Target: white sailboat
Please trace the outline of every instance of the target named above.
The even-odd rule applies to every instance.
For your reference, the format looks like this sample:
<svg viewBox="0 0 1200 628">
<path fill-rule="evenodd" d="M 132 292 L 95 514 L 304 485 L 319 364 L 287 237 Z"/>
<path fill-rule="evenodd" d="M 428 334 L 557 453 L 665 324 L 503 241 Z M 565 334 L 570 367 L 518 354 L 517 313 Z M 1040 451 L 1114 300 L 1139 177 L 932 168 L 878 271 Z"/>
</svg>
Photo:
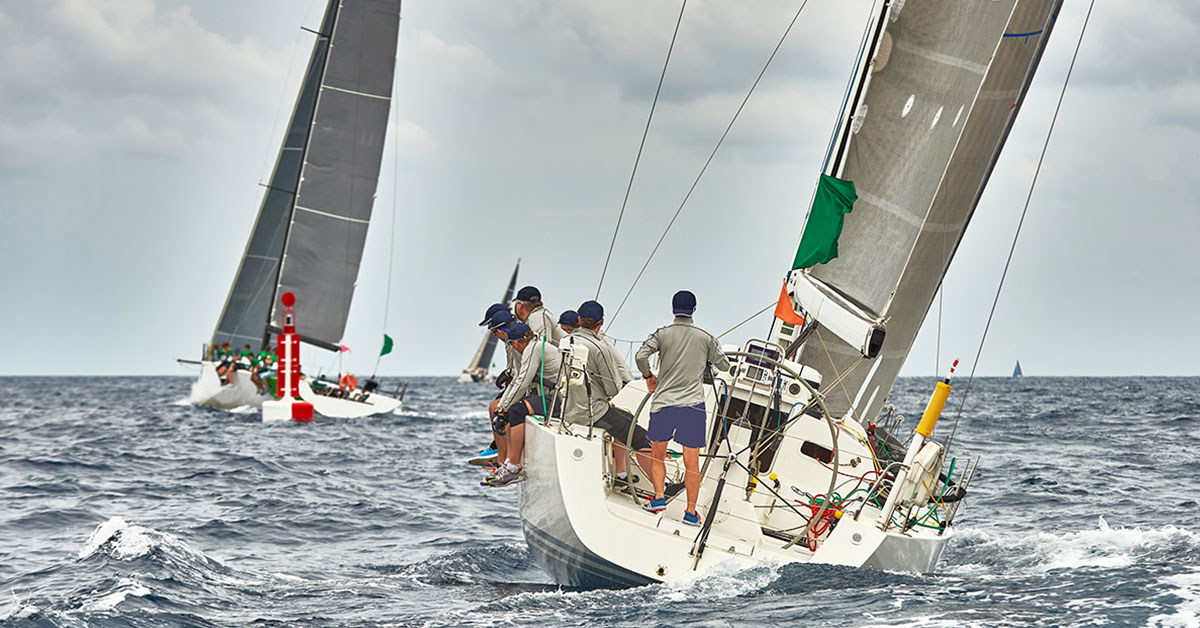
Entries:
<svg viewBox="0 0 1200 628">
<path fill-rule="evenodd" d="M 723 347 L 733 366 L 707 383 L 708 439 L 699 500 L 700 529 L 682 523 L 683 500 L 673 500 L 661 515 L 641 509 L 650 483 L 640 479 L 635 494 L 615 489 L 612 438 L 554 416 L 527 423 L 525 473 L 518 495 L 525 538 L 538 563 L 560 584 L 586 587 L 623 586 L 690 579 L 719 564 L 820 563 L 917 572 L 932 572 L 954 531 L 953 522 L 975 467 L 956 463 L 931 433 L 950 386 L 941 382 L 920 425 L 907 444 L 896 438 L 899 419 L 885 403 L 998 157 L 1044 49 L 1062 0 L 1003 0 L 949 3 L 936 0 L 881 1 L 872 13 L 828 151 L 803 241 L 785 287 L 794 311 L 806 319 L 802 326 L 784 325 L 776 338 Z M 831 209 L 843 223 L 834 259 L 804 261 L 808 236 Z M 581 348 L 564 341 L 564 369 L 557 396 L 579 394 L 586 373 L 578 369 Z M 648 424 L 648 395 L 643 381 L 634 381 L 613 400 Z M 668 460 L 668 477 L 682 478 L 682 465 Z"/>
<path fill-rule="evenodd" d="M 459 383 L 486 382 L 489 376 L 488 371 L 499 339 L 489 331 L 485 331 L 484 336 L 468 367 L 463 370 L 458 379 Z M 520 260 L 518 260 L 513 271 L 500 303 L 509 304 L 513 297 L 517 277 L 519 270 Z"/>
<path fill-rule="evenodd" d="M 375 196 L 391 100 L 399 24 L 400 0 L 329 0 L 277 160 L 210 346 L 228 342 L 236 349 L 248 344 L 254 349 L 271 346 L 272 337 L 280 332 L 279 296 L 290 291 L 296 295 L 297 331 L 305 344 L 331 351 L 340 351 Z M 193 402 L 216 407 L 258 406 L 270 396 L 260 395 L 246 371 L 234 371 L 229 383 L 223 386 L 207 350 L 199 378 L 192 388 Z M 303 379 L 299 392 L 323 416 L 352 418 L 398 409 L 401 400 L 370 391 L 355 400 L 320 395 Z"/>
</svg>

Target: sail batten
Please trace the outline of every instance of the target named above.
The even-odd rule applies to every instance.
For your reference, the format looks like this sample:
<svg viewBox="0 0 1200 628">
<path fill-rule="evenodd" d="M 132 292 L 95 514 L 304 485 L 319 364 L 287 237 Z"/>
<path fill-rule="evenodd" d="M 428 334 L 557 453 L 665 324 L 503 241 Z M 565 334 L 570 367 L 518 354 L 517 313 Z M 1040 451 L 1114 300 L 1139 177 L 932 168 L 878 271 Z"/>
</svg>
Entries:
<svg viewBox="0 0 1200 628">
<path fill-rule="evenodd" d="M 1061 0 L 1004 0 L 988 3 L 947 3 L 934 0 L 908 0 L 899 15 L 890 15 L 879 47 L 888 53 L 876 55 L 860 105 L 846 116 L 860 124 L 858 130 L 844 129 L 829 174 L 855 182 L 860 199 L 846 219 L 836 260 L 803 271 L 886 322 L 887 339 L 877 357 L 860 364 L 863 354 L 853 344 L 827 334 L 805 346 L 800 361 L 826 373 L 850 373 L 841 381 L 846 390 L 830 396 L 830 409 L 837 414 L 852 412 L 868 420 L 875 418 L 886 399 L 952 259 L 1010 129 L 1043 50 Z M 1005 33 L 1038 31 L 1042 32 L 1026 41 L 1005 37 Z"/>
</svg>

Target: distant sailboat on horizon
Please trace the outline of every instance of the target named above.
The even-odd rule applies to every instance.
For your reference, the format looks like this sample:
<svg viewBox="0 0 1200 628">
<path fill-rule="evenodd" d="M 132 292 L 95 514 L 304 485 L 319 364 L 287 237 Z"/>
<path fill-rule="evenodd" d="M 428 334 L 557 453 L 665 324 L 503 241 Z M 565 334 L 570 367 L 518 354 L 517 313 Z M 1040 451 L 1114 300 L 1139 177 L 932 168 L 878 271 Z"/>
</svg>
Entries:
<svg viewBox="0 0 1200 628">
<path fill-rule="evenodd" d="M 480 382 L 487 381 L 489 377 L 489 367 L 498 339 L 489 329 L 485 334 L 477 350 L 472 359 L 470 366 L 463 370 L 458 381 L 464 383 Z M 520 260 L 518 259 L 513 271 L 501 302 L 508 306 L 512 299 L 519 270 Z"/>
<path fill-rule="evenodd" d="M 1017 360 L 1012 375 L 1014 378 L 1018 377 L 1022 377 L 1023 375 L 1019 360 Z"/>
</svg>

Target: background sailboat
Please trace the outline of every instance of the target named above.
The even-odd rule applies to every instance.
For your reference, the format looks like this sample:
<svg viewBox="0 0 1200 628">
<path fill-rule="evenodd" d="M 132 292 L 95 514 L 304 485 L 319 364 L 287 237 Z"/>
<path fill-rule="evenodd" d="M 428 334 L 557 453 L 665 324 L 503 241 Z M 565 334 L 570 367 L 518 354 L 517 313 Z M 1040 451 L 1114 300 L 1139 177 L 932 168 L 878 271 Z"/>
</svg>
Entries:
<svg viewBox="0 0 1200 628">
<path fill-rule="evenodd" d="M 488 371 L 499 339 L 489 331 L 485 331 L 484 336 L 468 367 L 462 371 L 459 377 L 459 382 L 465 383 L 486 381 L 489 375 Z M 520 263 L 519 259 L 515 266 L 503 296 L 500 303 L 508 304 L 512 300 Z"/>
<path fill-rule="evenodd" d="M 1012 377 L 1022 377 L 1023 373 L 1018 359 L 1015 365 L 1012 375 Z"/>
<path fill-rule="evenodd" d="M 272 335 L 279 332 L 281 312 L 278 296 L 289 291 L 296 295 L 297 330 L 303 343 L 333 352 L 340 351 L 374 201 L 390 108 L 399 23 L 400 0 L 329 0 L 283 142 L 244 253 L 212 337 L 213 347 L 228 342 L 236 348 L 249 343 L 254 350 L 271 344 Z M 194 402 L 223 406 L 262 403 L 260 398 L 240 373 L 230 389 L 214 386 L 215 366 L 207 361 L 193 391 Z"/>
</svg>

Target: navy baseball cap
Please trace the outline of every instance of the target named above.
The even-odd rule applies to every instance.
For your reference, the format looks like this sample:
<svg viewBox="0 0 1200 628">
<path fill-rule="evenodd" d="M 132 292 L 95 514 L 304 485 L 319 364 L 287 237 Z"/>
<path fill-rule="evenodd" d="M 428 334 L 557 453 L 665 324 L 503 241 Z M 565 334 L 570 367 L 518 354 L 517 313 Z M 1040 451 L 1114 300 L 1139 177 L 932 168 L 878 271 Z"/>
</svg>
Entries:
<svg viewBox="0 0 1200 628">
<path fill-rule="evenodd" d="M 506 331 L 510 341 L 519 340 L 523 339 L 526 334 L 531 331 L 530 327 L 524 323 L 516 322 L 507 326 Z"/>
<path fill-rule="evenodd" d="M 507 311 L 508 306 L 499 302 L 488 307 L 483 320 L 478 324 L 481 326 L 487 325 L 495 313 L 502 311 Z"/>
<path fill-rule="evenodd" d="M 579 314 L 572 310 L 565 310 L 560 316 L 558 322 L 561 325 L 565 325 L 573 327 L 578 327 L 580 318 Z"/>
<path fill-rule="evenodd" d="M 674 294 L 672 301 L 673 314 L 690 316 L 694 313 L 696 306 L 696 300 L 695 295 L 691 292 L 686 290 L 682 290 Z"/>
<path fill-rule="evenodd" d="M 541 303 L 541 296 L 540 291 L 535 287 L 531 286 L 527 286 L 520 289 L 517 294 L 515 300 L 536 303 Z"/>
<path fill-rule="evenodd" d="M 580 305 L 579 310 L 578 310 L 580 318 L 587 318 L 599 321 L 604 318 L 604 311 L 602 305 L 596 301 L 592 300 L 589 300 Z"/>
<path fill-rule="evenodd" d="M 507 309 L 501 309 L 492 315 L 488 322 L 488 328 L 493 331 L 500 328 L 508 327 L 512 323 L 516 321 L 514 317 Z"/>
</svg>

